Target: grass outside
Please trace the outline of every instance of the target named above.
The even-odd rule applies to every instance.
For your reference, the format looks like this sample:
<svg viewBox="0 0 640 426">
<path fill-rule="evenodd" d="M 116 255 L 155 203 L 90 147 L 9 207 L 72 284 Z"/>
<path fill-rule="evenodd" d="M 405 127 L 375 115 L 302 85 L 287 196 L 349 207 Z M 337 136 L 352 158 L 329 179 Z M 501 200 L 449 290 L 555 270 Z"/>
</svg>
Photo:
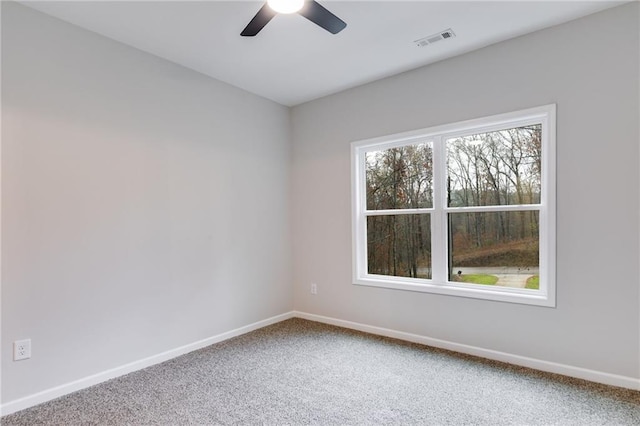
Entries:
<svg viewBox="0 0 640 426">
<path fill-rule="evenodd" d="M 459 276 L 461 282 L 488 285 L 494 285 L 498 282 L 498 277 L 493 275 L 485 274 L 463 274 Z"/>
<path fill-rule="evenodd" d="M 539 289 L 539 277 L 540 276 L 536 275 L 528 278 L 526 282 L 525 288 L 528 289 Z"/>
</svg>

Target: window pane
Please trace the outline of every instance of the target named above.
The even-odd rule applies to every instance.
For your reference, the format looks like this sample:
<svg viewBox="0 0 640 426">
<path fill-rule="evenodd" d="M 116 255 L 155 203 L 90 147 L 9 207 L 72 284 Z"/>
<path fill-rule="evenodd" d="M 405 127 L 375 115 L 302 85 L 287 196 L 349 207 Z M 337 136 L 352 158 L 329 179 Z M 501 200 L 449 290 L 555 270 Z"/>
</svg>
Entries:
<svg viewBox="0 0 640 426">
<path fill-rule="evenodd" d="M 431 237 L 430 218 L 429 214 L 398 215 L 372 216 L 367 217 L 367 245 L 368 273 L 372 274 L 431 279 Z"/>
<path fill-rule="evenodd" d="M 507 212 L 457 213 L 449 214 L 449 277 L 451 281 L 457 281 L 499 286 L 538 289 L 539 253 L 539 211 L 514 211 Z"/>
<path fill-rule="evenodd" d="M 448 203 L 449 207 L 525 204 L 540 204 L 541 182 L 541 124 L 533 125 L 448 139 L 446 143 L 447 155 L 447 183 Z"/>
<path fill-rule="evenodd" d="M 432 197 L 432 147 L 430 142 L 378 151 L 371 151 L 366 153 L 366 189 L 367 209 L 372 210 L 416 208 L 429 208 L 433 206 Z"/>
</svg>

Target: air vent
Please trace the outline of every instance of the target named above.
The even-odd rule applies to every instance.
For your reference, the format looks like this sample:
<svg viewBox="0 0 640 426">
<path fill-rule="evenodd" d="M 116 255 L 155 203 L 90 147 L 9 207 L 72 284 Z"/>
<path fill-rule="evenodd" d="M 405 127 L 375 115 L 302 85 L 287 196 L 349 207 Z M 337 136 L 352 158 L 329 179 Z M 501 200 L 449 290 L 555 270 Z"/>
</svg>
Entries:
<svg viewBox="0 0 640 426">
<path fill-rule="evenodd" d="M 419 47 L 424 47 L 437 42 L 455 37 L 455 33 L 449 28 L 438 33 L 430 36 L 425 37 L 413 42 Z"/>
</svg>

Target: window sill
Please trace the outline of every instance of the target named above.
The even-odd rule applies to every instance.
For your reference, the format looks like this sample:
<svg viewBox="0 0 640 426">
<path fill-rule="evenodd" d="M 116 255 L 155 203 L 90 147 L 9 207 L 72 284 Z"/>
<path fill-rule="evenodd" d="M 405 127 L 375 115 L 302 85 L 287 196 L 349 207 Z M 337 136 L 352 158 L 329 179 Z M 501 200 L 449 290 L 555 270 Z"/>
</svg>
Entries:
<svg viewBox="0 0 640 426">
<path fill-rule="evenodd" d="M 546 294 L 542 291 L 504 287 L 485 286 L 481 285 L 450 282 L 439 282 L 423 279 L 415 279 L 407 280 L 402 278 L 371 275 L 354 279 L 354 284 L 357 285 L 418 292 L 496 301 L 547 307 L 555 307 L 555 295 Z"/>
</svg>

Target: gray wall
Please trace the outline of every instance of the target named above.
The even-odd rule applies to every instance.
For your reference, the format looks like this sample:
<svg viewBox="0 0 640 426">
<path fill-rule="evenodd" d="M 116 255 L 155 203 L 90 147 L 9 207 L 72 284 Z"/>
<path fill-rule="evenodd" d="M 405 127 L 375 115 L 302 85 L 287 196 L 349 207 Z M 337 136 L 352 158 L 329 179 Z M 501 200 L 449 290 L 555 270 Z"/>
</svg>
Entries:
<svg viewBox="0 0 640 426">
<path fill-rule="evenodd" d="M 289 225 L 290 124 L 287 108 L 15 4 L 2 2 L 2 393 L 3 403 L 290 311 L 292 307 Z M 32 338 L 33 359 L 17 362 L 10 360 L 13 340 Z"/>
<path fill-rule="evenodd" d="M 600 13 L 292 108 L 293 163 L 292 194 L 295 304 L 296 310 L 577 367 L 640 379 L 639 256 L 639 178 L 638 169 L 639 65 L 638 3 L 633 3 Z M 350 141 L 358 140 L 557 102 L 557 309 L 351 285 Z M 310 295 L 310 282 L 318 283 L 318 296 Z"/>
</svg>

